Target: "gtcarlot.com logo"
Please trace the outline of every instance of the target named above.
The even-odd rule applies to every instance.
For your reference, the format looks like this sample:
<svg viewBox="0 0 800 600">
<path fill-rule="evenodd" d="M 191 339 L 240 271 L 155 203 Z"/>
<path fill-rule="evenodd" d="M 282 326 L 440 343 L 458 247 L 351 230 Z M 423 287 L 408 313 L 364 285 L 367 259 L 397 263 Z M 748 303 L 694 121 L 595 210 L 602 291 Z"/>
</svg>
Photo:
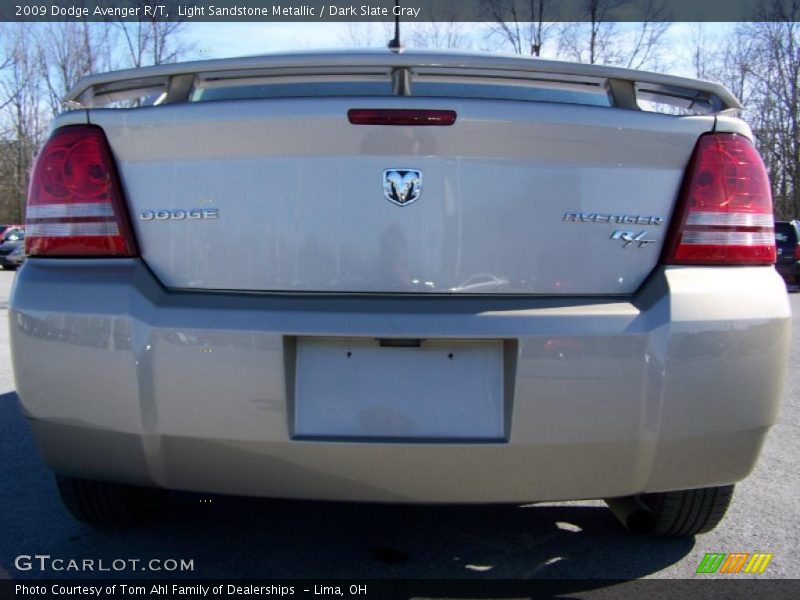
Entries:
<svg viewBox="0 0 800 600">
<path fill-rule="evenodd" d="M 706 574 L 736 574 L 740 573 L 759 574 L 764 573 L 773 556 L 773 553 L 706 553 L 704 557 L 698 566 L 696 572 Z"/>
<path fill-rule="evenodd" d="M 47 555 L 36 554 L 38 555 L 20 555 L 15 558 L 14 563 L 15 568 L 20 571 L 59 572 L 139 572 L 143 571 L 160 572 L 181 572 L 194 571 L 194 559 L 156 558 L 152 559 L 128 558 L 106 559 L 84 558 L 79 559 L 54 557 Z"/>
</svg>

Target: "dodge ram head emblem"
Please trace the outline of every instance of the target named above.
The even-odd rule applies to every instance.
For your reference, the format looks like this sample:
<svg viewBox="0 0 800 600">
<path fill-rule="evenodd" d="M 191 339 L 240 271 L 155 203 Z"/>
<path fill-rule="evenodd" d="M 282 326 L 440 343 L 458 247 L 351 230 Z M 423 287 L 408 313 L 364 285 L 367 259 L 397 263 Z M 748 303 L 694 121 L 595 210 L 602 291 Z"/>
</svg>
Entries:
<svg viewBox="0 0 800 600">
<path fill-rule="evenodd" d="M 421 171 L 410 169 L 388 169 L 384 171 L 383 181 L 384 195 L 388 200 L 400 206 L 404 206 L 412 203 L 418 199 L 421 193 L 422 175 Z"/>
</svg>

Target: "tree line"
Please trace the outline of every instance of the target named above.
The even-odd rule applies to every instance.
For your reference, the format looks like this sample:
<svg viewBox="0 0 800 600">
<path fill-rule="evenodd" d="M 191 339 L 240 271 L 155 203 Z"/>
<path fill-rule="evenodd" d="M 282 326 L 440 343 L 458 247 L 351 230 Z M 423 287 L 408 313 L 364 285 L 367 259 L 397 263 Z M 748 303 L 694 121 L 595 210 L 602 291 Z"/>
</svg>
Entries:
<svg viewBox="0 0 800 600">
<path fill-rule="evenodd" d="M 744 117 L 752 128 L 769 173 L 778 219 L 800 218 L 800 0 L 765 0 L 759 20 L 721 29 L 699 24 L 681 27 L 677 36 L 662 6 L 654 0 L 642 23 L 607 22 L 604 15 L 627 0 L 585 0 L 586 21 L 569 23 L 547 21 L 557 0 L 485 0 L 492 22 L 478 26 L 457 21 L 457 2 L 445 5 L 437 23 L 404 23 L 403 39 L 408 47 L 492 50 L 581 62 L 670 72 L 678 68 L 698 78 L 722 82 L 744 103 Z M 62 110 L 61 100 L 80 77 L 93 72 L 171 62 L 191 55 L 192 49 L 181 34 L 186 24 L 145 21 L 137 23 L 96 23 L 0 24 L 0 222 L 22 222 L 29 174 L 37 151 L 46 137 L 51 119 Z M 383 46 L 392 35 L 390 24 L 354 23 L 343 29 L 341 44 L 351 46 Z"/>
<path fill-rule="evenodd" d="M 46 138 L 52 119 L 63 110 L 62 100 L 79 79 L 87 74 L 171 62 L 179 59 L 190 49 L 178 36 L 185 23 L 145 21 L 141 22 L 77 23 L 0 23 L 0 223 L 23 223 L 28 183 L 36 154 Z"/>
</svg>

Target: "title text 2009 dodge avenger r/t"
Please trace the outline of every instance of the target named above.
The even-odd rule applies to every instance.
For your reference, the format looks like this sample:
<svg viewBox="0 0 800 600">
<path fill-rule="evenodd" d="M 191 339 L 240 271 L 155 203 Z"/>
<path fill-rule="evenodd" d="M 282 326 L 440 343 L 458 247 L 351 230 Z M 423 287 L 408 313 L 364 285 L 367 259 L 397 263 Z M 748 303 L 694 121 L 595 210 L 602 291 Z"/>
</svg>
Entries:
<svg viewBox="0 0 800 600">
<path fill-rule="evenodd" d="M 26 221 L 28 261 L 17 277 L 9 310 L 14 368 L 19 395 L 39 450 L 56 475 L 62 500 L 77 518 L 103 527 L 134 522 L 156 508 L 165 490 L 357 501 L 431 503 L 507 503 L 602 498 L 631 530 L 681 536 L 707 531 L 721 521 L 736 482 L 749 474 L 777 413 L 789 346 L 789 306 L 783 282 L 775 270 L 772 204 L 767 177 L 735 98 L 718 84 L 630 70 L 489 55 L 378 51 L 280 55 L 167 65 L 87 77 L 72 91 L 33 172 Z"/>
</svg>

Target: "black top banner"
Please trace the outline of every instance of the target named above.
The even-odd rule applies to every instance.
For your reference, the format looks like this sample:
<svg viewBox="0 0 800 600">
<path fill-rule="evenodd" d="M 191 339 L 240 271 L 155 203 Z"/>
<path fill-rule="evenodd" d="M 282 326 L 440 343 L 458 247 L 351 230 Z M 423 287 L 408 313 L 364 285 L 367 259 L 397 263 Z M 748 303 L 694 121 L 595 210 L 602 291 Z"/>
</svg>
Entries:
<svg viewBox="0 0 800 600">
<path fill-rule="evenodd" d="M 524 22 L 639 22 L 643 21 L 684 22 L 800 21 L 800 0 L 427 0 L 400 0 L 398 7 L 394 0 L 289 0 L 283 1 L 239 0 L 3 0 L 0 4 L 0 21 L 36 22 L 55 21 L 92 22 L 115 21 L 182 21 L 191 22 L 214 21 L 309 22 L 393 21 L 397 17 L 406 22 L 456 21 L 461 22 L 509 21 Z"/>
</svg>

